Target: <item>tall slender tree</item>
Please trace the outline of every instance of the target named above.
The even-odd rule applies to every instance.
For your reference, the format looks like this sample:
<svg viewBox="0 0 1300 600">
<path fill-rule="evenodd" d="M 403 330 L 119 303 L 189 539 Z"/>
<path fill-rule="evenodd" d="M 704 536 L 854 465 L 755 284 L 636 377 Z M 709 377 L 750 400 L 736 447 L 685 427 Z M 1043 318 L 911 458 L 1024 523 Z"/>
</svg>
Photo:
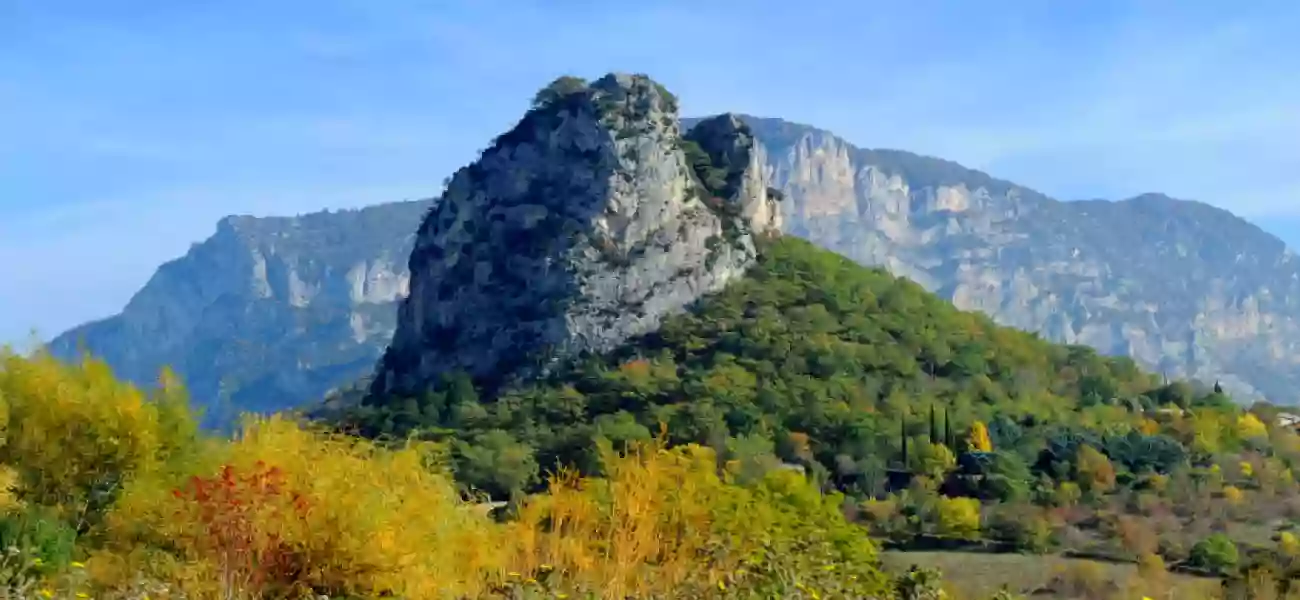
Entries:
<svg viewBox="0 0 1300 600">
<path fill-rule="evenodd" d="M 909 464 L 908 457 L 908 443 L 906 427 L 906 416 L 903 416 L 900 422 L 900 434 L 902 453 L 902 466 L 905 470 Z"/>
<path fill-rule="evenodd" d="M 936 444 L 940 443 L 939 428 L 936 413 L 935 406 L 931 403 L 929 416 L 930 420 L 930 429 L 929 440 L 931 444 Z"/>
<path fill-rule="evenodd" d="M 949 412 L 946 406 L 943 412 L 944 426 L 944 442 L 947 447 L 954 452 L 956 452 L 955 441 L 952 431 Z"/>
</svg>

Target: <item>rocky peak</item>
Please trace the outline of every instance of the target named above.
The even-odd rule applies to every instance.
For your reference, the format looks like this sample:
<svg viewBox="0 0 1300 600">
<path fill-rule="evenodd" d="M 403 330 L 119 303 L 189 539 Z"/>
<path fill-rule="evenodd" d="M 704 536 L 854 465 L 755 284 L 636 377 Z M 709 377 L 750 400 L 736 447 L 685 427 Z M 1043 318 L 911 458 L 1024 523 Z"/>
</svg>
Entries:
<svg viewBox="0 0 1300 600">
<path fill-rule="evenodd" d="M 753 138 L 744 124 L 724 114 L 687 139 L 681 135 L 675 96 L 643 75 L 611 74 L 589 84 L 572 77 L 561 78 L 537 94 L 533 107 L 513 129 L 498 137 L 476 162 L 456 172 L 444 194 L 420 226 L 410 261 L 411 291 L 399 310 L 397 332 L 377 371 L 372 390 L 377 393 L 416 393 L 447 372 L 463 371 L 484 381 L 496 381 L 543 372 L 556 361 L 583 353 L 608 351 L 628 338 L 654 330 L 665 316 L 680 310 L 741 274 L 756 257 L 752 231 L 776 231 L 779 215 L 763 181 Z"/>
</svg>

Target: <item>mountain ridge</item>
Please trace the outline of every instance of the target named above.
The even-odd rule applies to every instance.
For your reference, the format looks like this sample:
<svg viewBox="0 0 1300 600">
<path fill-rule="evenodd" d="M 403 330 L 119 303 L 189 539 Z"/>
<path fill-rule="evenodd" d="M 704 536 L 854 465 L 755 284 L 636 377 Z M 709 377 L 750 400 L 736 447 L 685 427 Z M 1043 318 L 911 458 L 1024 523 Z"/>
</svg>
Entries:
<svg viewBox="0 0 1300 600">
<path fill-rule="evenodd" d="M 881 266 L 914 280 L 964 309 L 982 310 L 1000 322 L 1067 343 L 1087 343 L 1106 353 L 1130 355 L 1152 370 L 1221 383 L 1244 400 L 1266 393 L 1278 402 L 1291 402 L 1287 391 L 1300 384 L 1300 367 L 1286 357 L 1300 354 L 1299 308 L 1295 256 L 1281 240 L 1229 212 L 1195 200 L 1177 200 L 1156 192 L 1122 200 L 1059 201 L 1039 192 L 947 160 L 903 151 L 862 149 L 828 131 L 774 118 L 739 115 L 752 129 L 759 144 L 765 181 L 788 197 L 781 205 L 784 232 L 811 240 L 866 265 Z M 355 302 L 340 295 L 318 317 L 329 323 L 331 344 L 342 344 L 350 360 L 322 360 L 339 371 L 304 365 L 283 342 L 249 335 L 251 343 L 280 347 L 275 369 L 250 357 L 221 363 L 224 370 L 251 373 L 246 379 L 277 382 L 239 395 L 238 405 L 260 409 L 308 401 L 366 371 L 387 344 L 384 311 L 395 312 L 396 301 Z M 70 330 L 50 345 L 57 355 L 75 355 L 75 340 L 87 336 L 89 347 L 133 381 L 150 382 L 165 359 L 197 385 L 196 398 L 214 399 L 209 355 L 233 352 L 227 344 L 201 351 L 131 357 L 106 338 L 125 336 L 142 341 L 142 329 L 117 330 L 103 323 L 122 323 L 122 314 Z M 320 223 L 319 239 L 306 236 L 302 247 L 328 253 L 331 227 L 348 228 L 347 213 L 323 213 L 299 216 L 300 223 L 240 216 L 223 220 L 269 240 L 303 234 L 303 222 Z M 365 208 L 392 232 L 413 231 L 433 202 L 424 199 L 416 210 L 401 202 Z M 332 278 L 379 249 L 371 245 L 333 257 Z M 347 341 L 349 325 L 359 311 L 364 322 L 381 324 L 361 341 Z M 189 306 L 187 319 L 212 320 L 219 303 Z M 284 293 L 293 288 L 286 271 L 267 274 Z M 1218 252 L 1195 240 L 1227 235 Z M 384 277 L 404 277 L 405 264 L 398 262 Z M 1154 260 L 1133 255 L 1133 247 L 1152 249 Z M 270 320 L 295 321 L 293 309 Z M 685 118 L 681 126 L 687 130 L 701 118 Z M 272 295 L 291 305 L 293 294 Z M 401 256 L 400 248 L 390 248 L 388 256 Z M 140 312 L 133 299 L 126 312 Z M 1186 254 L 1194 246 L 1205 253 Z"/>
</svg>

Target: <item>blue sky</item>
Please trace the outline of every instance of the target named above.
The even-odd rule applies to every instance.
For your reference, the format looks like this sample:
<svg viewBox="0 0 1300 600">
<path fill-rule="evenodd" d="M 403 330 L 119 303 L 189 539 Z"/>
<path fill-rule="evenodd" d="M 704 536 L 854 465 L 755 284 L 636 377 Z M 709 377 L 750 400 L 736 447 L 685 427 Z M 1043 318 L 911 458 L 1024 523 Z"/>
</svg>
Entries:
<svg viewBox="0 0 1300 600">
<path fill-rule="evenodd" d="M 1082 0 L 741 2 L 408 2 L 400 0 L 174 2 L 162 0 L 4 0 L 0 2 L 0 314 L 0 340 L 22 340 L 33 327 L 44 336 L 117 311 L 159 265 L 213 232 L 216 219 L 227 214 L 291 214 L 433 195 L 442 179 L 520 116 L 535 89 L 561 73 L 596 76 L 612 70 L 648 72 L 681 96 L 686 114 L 738 111 L 819 125 L 863 146 L 900 148 L 948 158 L 1066 199 L 1131 196 L 1148 190 L 1202 200 L 1242 214 L 1300 247 L 1300 5 L 1291 0 L 1228 2 Z"/>
</svg>

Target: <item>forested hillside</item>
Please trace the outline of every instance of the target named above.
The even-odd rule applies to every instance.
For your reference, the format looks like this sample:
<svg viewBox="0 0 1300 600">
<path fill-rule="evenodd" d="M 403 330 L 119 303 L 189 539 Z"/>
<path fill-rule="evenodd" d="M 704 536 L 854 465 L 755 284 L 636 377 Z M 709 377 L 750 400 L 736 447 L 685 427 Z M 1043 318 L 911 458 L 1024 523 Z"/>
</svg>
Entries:
<svg viewBox="0 0 1300 600">
<path fill-rule="evenodd" d="M 1247 412 L 1218 391 L 1162 381 L 1124 358 L 1101 357 L 1088 348 L 1052 344 L 1026 333 L 998 326 L 984 316 L 955 309 L 913 283 L 857 264 L 793 238 L 765 242 L 758 263 L 743 279 L 611 355 L 589 356 L 533 385 L 483 394 L 467 376 L 446 377 L 442 386 L 416 398 L 372 397 L 348 413 L 341 423 L 365 435 L 450 441 L 457 476 L 463 485 L 504 499 L 540 489 L 541 475 L 567 464 L 599 475 L 601 449 L 662 436 L 670 443 L 709 446 L 740 480 L 760 479 L 767 472 L 801 467 L 825 490 L 839 490 L 854 498 L 850 512 L 897 548 L 952 547 L 1081 552 L 1111 560 L 1155 560 L 1186 572 L 1232 576 L 1242 564 L 1276 563 L 1276 538 L 1293 545 L 1295 538 L 1284 531 L 1295 509 L 1293 467 L 1300 458 L 1300 436 L 1274 423 L 1274 409 L 1261 405 Z"/>
</svg>

